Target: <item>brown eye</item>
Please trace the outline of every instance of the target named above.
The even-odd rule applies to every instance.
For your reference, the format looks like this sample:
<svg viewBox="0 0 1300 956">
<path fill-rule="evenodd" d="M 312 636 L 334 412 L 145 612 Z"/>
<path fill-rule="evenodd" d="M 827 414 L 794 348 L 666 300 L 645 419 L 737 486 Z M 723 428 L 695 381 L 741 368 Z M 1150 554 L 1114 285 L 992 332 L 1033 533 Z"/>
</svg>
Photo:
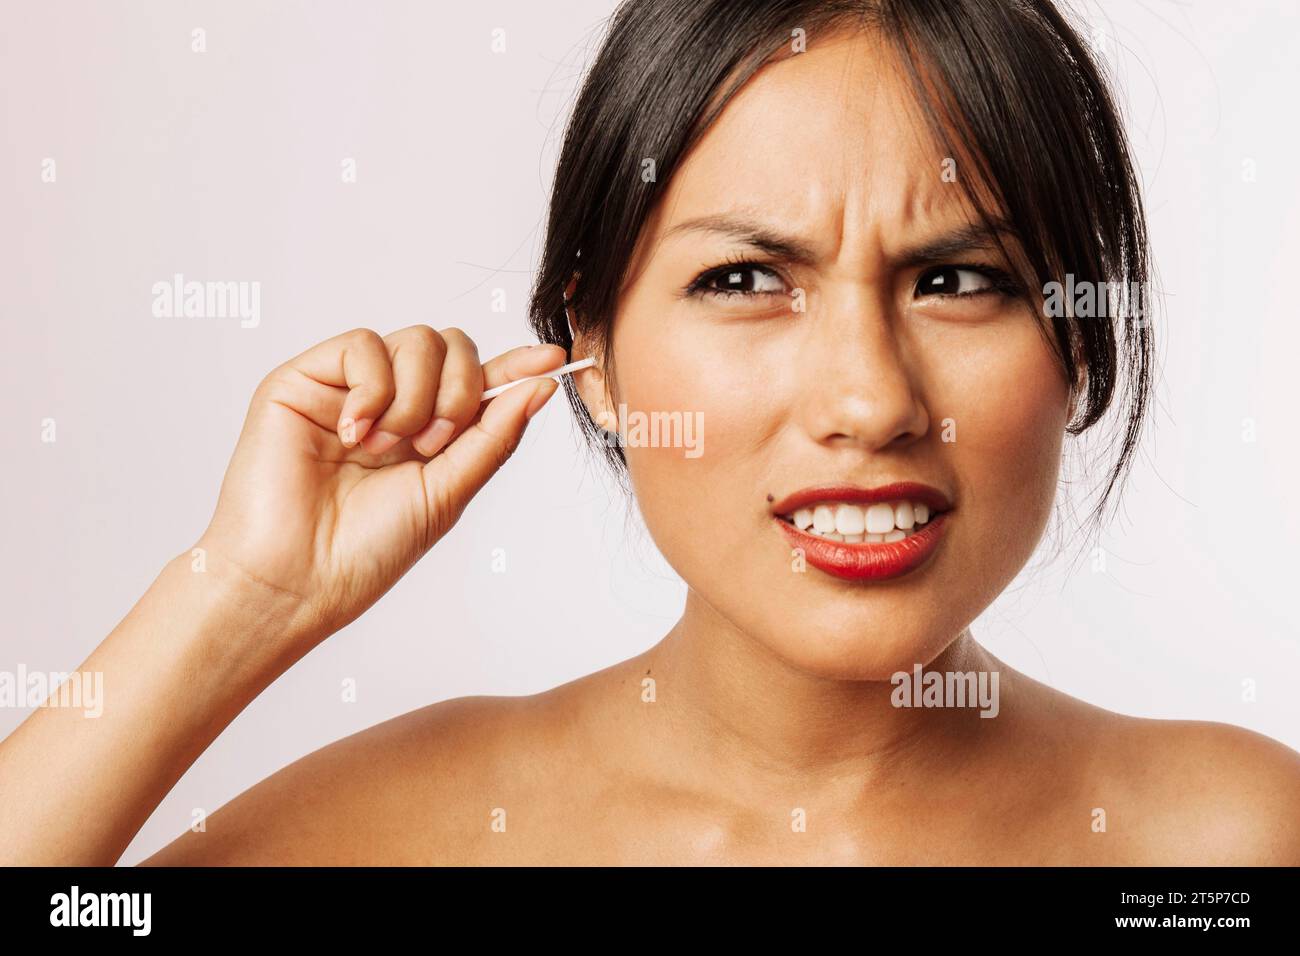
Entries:
<svg viewBox="0 0 1300 956">
<path fill-rule="evenodd" d="M 784 281 L 771 269 L 755 263 L 739 263 L 709 272 L 702 276 L 695 287 L 697 291 L 708 294 L 723 295 L 746 295 L 779 294 L 785 291 Z"/>
<path fill-rule="evenodd" d="M 928 270 L 919 277 L 914 294 L 915 298 L 932 295 L 949 296 L 970 295 L 995 291 L 1001 291 L 996 280 L 982 270 L 953 266 L 943 266 Z"/>
</svg>

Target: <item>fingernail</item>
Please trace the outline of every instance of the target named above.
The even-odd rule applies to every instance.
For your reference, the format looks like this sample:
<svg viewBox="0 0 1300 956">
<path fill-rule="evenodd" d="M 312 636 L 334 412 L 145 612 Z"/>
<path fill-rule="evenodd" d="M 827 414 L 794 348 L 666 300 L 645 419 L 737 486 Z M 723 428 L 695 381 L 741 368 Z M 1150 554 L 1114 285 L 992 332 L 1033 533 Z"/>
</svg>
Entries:
<svg viewBox="0 0 1300 956">
<path fill-rule="evenodd" d="M 382 430 L 378 430 L 366 436 L 363 442 L 364 449 L 371 454 L 379 455 L 389 450 L 401 441 L 402 436 Z"/>
<path fill-rule="evenodd" d="M 428 427 L 413 439 L 412 443 L 416 450 L 424 457 L 433 457 L 446 443 L 454 431 L 455 423 L 447 418 L 438 417 Z"/>
<path fill-rule="evenodd" d="M 340 438 L 345 447 L 352 447 L 364 439 L 374 420 L 369 418 L 357 420 L 348 417 L 340 420 L 338 429 Z"/>
<path fill-rule="evenodd" d="M 526 416 L 529 420 L 538 412 L 558 387 L 558 383 L 552 379 L 543 379 L 537 388 L 526 409 Z"/>
</svg>

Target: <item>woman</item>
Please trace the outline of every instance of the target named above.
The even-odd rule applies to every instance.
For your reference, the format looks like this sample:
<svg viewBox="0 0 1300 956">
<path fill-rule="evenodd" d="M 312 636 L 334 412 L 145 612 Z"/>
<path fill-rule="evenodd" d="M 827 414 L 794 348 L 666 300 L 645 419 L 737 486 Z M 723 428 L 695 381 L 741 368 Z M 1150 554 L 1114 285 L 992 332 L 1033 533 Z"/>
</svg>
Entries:
<svg viewBox="0 0 1300 956">
<path fill-rule="evenodd" d="M 742 9 L 721 0 L 631 0 L 620 9 L 579 99 L 560 160 L 532 316 L 543 343 L 482 362 L 471 339 L 458 330 L 353 331 L 320 344 L 271 372 L 256 391 L 209 529 L 176 559 L 81 668 L 102 673 L 115 703 L 95 722 L 58 708 L 38 710 L 0 746 L 0 859 L 7 863 L 111 864 L 188 766 L 244 706 L 305 653 L 366 610 L 452 526 L 556 388 L 549 378 L 520 385 L 481 405 L 481 391 L 589 356 L 598 361 L 566 387 L 580 421 L 627 480 L 656 543 L 690 588 L 682 619 L 645 654 L 534 697 L 449 699 L 316 751 L 254 787 L 148 860 L 152 864 L 481 863 L 1300 864 L 1300 757 L 1276 741 L 1226 724 L 1135 719 L 1093 707 L 1013 672 L 976 643 L 968 627 L 1027 563 L 1051 514 L 1065 434 L 1092 429 L 1112 405 L 1121 410 L 1117 452 L 1094 512 L 1100 517 L 1126 470 L 1142 428 L 1151 374 L 1150 324 L 1122 294 L 1119 313 L 1051 307 L 1050 282 L 1140 291 L 1147 281 L 1146 241 L 1138 188 L 1114 109 L 1086 48 L 1048 2 L 753 0 Z M 636 440 L 624 423 L 659 412 L 707 427 L 667 442 Z"/>
</svg>

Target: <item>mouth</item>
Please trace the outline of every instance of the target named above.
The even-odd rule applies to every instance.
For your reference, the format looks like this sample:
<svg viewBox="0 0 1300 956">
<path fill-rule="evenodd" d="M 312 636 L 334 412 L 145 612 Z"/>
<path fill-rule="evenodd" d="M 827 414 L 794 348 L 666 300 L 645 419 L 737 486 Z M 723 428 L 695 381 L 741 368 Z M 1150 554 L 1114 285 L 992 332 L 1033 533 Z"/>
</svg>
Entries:
<svg viewBox="0 0 1300 956">
<path fill-rule="evenodd" d="M 931 487 L 907 481 L 871 489 L 843 486 L 804 489 L 772 505 L 774 522 L 792 545 L 802 550 L 808 564 L 837 577 L 850 580 L 880 580 L 898 577 L 916 570 L 928 561 L 941 542 L 952 507 L 946 495 Z"/>
</svg>

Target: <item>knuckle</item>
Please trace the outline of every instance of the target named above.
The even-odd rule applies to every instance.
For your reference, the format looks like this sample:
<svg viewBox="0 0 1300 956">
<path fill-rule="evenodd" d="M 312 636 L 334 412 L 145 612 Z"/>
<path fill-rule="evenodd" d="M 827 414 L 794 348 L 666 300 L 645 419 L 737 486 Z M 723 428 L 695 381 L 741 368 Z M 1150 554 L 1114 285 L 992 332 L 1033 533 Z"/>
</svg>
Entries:
<svg viewBox="0 0 1300 956">
<path fill-rule="evenodd" d="M 382 337 L 373 329 L 359 327 L 351 330 L 344 334 L 344 338 L 349 346 L 365 348 L 383 347 Z"/>
<path fill-rule="evenodd" d="M 301 378 L 293 369 L 283 364 L 273 369 L 264 376 L 254 390 L 254 398 L 262 400 L 272 400 L 282 395 Z"/>
<path fill-rule="evenodd" d="M 477 365 L 478 350 L 477 345 L 471 337 L 458 327 L 449 327 L 440 333 L 444 339 L 449 343 L 455 342 L 469 355 L 473 356 Z"/>
<path fill-rule="evenodd" d="M 411 326 L 402 331 L 402 335 L 423 346 L 433 348 L 438 348 L 444 344 L 441 335 L 431 327 L 427 325 L 420 324 Z"/>
<path fill-rule="evenodd" d="M 447 344 L 440 334 L 427 325 L 415 325 L 403 330 L 397 336 L 398 341 L 405 347 L 409 347 L 421 352 L 437 355 L 444 355 L 447 349 Z"/>
</svg>

